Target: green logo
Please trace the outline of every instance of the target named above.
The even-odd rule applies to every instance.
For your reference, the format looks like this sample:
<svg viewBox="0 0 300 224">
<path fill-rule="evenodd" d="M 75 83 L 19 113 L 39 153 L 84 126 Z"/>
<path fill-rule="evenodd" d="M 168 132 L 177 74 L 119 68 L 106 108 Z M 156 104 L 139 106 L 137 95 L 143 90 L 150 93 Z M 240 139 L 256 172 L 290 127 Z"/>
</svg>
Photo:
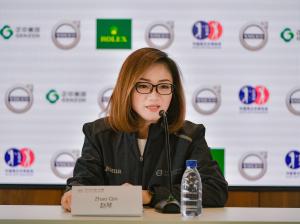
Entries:
<svg viewBox="0 0 300 224">
<path fill-rule="evenodd" d="M 211 148 L 211 152 L 213 159 L 213 160 L 217 161 L 218 164 L 224 176 L 224 156 L 225 150 L 221 148 Z"/>
<path fill-rule="evenodd" d="M 97 49 L 131 49 L 131 19 L 97 19 L 97 34 L 96 45 Z"/>
<path fill-rule="evenodd" d="M 46 94 L 46 99 L 52 104 L 56 103 L 59 99 L 60 97 L 56 90 L 52 89 Z"/>
<path fill-rule="evenodd" d="M 294 34 L 290 28 L 285 28 L 281 33 L 280 35 L 282 39 L 286 42 L 290 42 L 294 37 Z"/>
<path fill-rule="evenodd" d="M 8 39 L 13 35 L 13 31 L 10 26 L 6 25 L 0 30 L 0 34 L 4 39 Z"/>
</svg>

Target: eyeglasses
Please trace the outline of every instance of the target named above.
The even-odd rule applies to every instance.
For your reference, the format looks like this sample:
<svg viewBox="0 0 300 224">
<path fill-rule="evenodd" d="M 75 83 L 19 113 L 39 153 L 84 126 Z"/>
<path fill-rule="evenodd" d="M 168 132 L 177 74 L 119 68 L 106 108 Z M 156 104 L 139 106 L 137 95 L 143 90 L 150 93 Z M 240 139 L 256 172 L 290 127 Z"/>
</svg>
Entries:
<svg viewBox="0 0 300 224">
<path fill-rule="evenodd" d="M 155 91 L 161 95 L 169 95 L 173 93 L 174 85 L 170 83 L 160 83 L 156 85 L 150 84 L 152 83 L 144 82 L 138 82 L 135 84 L 135 88 L 138 93 L 143 94 L 148 94 L 152 93 L 154 88 L 157 90 Z"/>
</svg>

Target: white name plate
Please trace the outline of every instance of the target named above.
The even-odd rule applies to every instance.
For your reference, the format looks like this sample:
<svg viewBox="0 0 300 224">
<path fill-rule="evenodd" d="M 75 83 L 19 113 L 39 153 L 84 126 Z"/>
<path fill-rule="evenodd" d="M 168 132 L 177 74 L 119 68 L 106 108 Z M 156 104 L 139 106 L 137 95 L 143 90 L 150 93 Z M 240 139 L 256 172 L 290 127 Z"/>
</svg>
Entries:
<svg viewBox="0 0 300 224">
<path fill-rule="evenodd" d="M 86 215 L 109 216 L 142 216 L 143 211 L 142 200 L 142 186 L 72 186 L 72 196 L 71 211 L 72 215 Z"/>
</svg>

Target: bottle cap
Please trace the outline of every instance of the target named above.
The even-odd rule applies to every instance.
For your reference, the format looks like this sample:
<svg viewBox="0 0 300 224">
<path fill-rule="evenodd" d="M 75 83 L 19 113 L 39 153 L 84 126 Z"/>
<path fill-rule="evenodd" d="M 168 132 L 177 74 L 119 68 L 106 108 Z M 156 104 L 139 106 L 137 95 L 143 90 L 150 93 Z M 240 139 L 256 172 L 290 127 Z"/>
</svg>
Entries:
<svg viewBox="0 0 300 224">
<path fill-rule="evenodd" d="M 197 160 L 186 160 L 186 167 L 197 168 Z"/>
</svg>

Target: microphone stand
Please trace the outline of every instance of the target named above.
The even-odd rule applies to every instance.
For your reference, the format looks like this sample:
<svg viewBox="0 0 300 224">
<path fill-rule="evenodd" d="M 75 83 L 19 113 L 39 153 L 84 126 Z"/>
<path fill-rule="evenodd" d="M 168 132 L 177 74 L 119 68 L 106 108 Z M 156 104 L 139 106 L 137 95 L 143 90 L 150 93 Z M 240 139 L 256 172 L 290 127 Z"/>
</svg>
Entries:
<svg viewBox="0 0 300 224">
<path fill-rule="evenodd" d="M 169 135 L 167 118 L 166 113 L 163 109 L 159 113 L 159 114 L 163 119 L 165 138 L 165 147 L 167 155 L 167 162 L 168 168 L 169 180 L 168 178 L 169 183 L 168 185 L 170 193 L 167 199 L 165 199 L 156 204 L 155 208 L 157 212 L 164 213 L 180 213 L 180 203 L 175 199 L 172 188 L 172 182 L 171 163 L 171 153 L 169 141 Z"/>
</svg>

